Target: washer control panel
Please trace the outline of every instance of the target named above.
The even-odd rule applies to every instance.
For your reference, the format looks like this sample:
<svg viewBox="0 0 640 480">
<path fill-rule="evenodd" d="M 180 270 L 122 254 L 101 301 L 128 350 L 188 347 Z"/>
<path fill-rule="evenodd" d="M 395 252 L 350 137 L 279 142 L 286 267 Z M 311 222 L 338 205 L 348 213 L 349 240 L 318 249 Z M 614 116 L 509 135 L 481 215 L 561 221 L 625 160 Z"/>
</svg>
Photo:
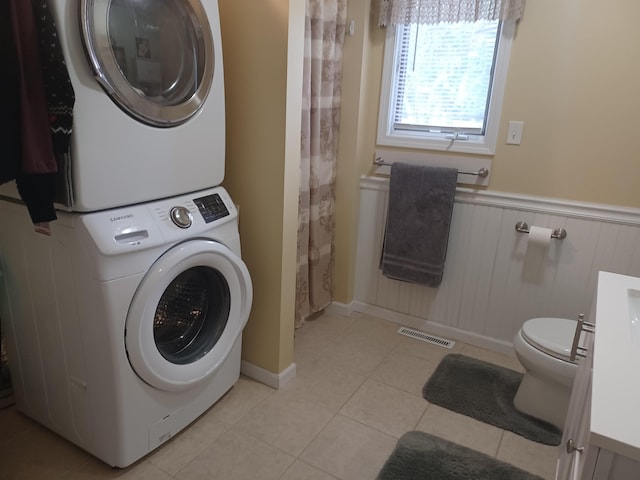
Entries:
<svg viewBox="0 0 640 480">
<path fill-rule="evenodd" d="M 205 196 L 192 200 L 199 210 L 206 224 L 214 221 L 227 216 L 230 214 L 224 202 L 218 193 Z"/>
<path fill-rule="evenodd" d="M 234 234 L 237 230 L 237 223 L 233 223 L 239 213 L 224 187 L 219 186 L 195 194 L 196 198 L 191 194 L 109 210 L 80 215 L 80 219 L 100 251 L 107 256 L 181 241 L 187 238 L 199 236 L 211 236 L 215 228 L 215 236 Z"/>
</svg>

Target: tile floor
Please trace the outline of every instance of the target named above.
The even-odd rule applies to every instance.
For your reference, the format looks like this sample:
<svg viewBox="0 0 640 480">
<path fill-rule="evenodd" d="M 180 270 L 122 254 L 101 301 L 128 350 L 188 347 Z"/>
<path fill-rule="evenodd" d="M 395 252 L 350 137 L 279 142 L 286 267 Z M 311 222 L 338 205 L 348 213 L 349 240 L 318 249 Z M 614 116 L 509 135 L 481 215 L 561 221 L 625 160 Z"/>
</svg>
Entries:
<svg viewBox="0 0 640 480">
<path fill-rule="evenodd" d="M 556 447 L 542 446 L 510 433 L 428 403 L 421 396 L 421 388 L 442 357 L 452 351 L 396 334 L 398 325 L 361 314 L 347 316 L 325 314 L 296 331 L 295 350 L 297 377 L 284 388 L 277 391 L 243 376 L 233 389 L 191 426 L 157 450 L 127 469 L 113 469 L 16 412 L 14 407 L 0 410 L 0 479 L 51 480 L 135 479 L 146 480 L 234 480 L 239 479 L 262 480 L 373 480 L 402 434 L 413 429 L 426 431 L 493 456 L 548 479 L 554 479 Z M 457 342 L 454 351 L 519 370 L 517 359 Z"/>
</svg>

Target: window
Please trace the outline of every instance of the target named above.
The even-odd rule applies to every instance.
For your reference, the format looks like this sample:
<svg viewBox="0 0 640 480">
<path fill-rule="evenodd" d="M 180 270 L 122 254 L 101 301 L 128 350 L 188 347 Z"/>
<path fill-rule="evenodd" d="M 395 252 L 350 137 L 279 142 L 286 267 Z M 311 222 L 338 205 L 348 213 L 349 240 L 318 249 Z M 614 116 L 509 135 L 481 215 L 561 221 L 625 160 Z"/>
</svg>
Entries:
<svg viewBox="0 0 640 480">
<path fill-rule="evenodd" d="M 378 130 L 378 144 L 382 145 L 494 155 L 511 39 L 514 28 L 514 21 L 482 20 L 474 23 L 469 22 L 401 25 L 388 27 L 385 51 L 384 69 Z"/>
</svg>

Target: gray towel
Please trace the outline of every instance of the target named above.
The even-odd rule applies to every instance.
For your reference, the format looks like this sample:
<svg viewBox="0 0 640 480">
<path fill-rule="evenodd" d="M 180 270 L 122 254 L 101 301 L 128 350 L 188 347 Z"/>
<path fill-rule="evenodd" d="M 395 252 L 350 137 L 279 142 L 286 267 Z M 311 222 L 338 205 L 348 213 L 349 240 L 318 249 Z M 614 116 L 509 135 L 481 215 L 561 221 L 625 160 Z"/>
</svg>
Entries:
<svg viewBox="0 0 640 480">
<path fill-rule="evenodd" d="M 382 274 L 390 278 L 433 287 L 438 286 L 442 280 L 457 181 L 457 170 L 450 168 L 429 167 L 399 163 L 393 163 L 391 170 L 387 220 L 381 262 Z"/>
</svg>

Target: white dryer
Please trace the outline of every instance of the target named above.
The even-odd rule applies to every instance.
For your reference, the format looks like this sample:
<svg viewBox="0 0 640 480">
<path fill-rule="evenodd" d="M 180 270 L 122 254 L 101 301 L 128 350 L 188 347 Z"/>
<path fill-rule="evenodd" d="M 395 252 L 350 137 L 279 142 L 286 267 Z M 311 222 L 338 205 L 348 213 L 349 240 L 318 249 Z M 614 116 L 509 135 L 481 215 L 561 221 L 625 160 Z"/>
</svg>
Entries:
<svg viewBox="0 0 640 480">
<path fill-rule="evenodd" d="M 239 377 L 241 336 L 252 303 L 252 285 L 246 266 L 241 260 L 236 208 L 222 186 L 191 194 L 154 202 L 88 214 L 62 214 L 53 225 L 51 238 L 35 233 L 21 204 L 0 201 L 0 215 L 6 228 L 0 238 L 0 315 L 9 353 L 17 409 L 111 465 L 124 468 L 153 450 L 201 415 L 232 387 Z"/>
<path fill-rule="evenodd" d="M 72 211 L 89 212 L 171 197 L 221 184 L 224 176 L 225 158 L 225 124 L 223 70 L 218 0 L 49 0 L 50 9 L 55 20 L 70 79 L 75 92 L 75 100 L 71 146 L 71 188 L 73 200 L 66 207 Z M 0 189 L 5 194 L 17 196 L 14 185 L 4 185 Z"/>
</svg>

